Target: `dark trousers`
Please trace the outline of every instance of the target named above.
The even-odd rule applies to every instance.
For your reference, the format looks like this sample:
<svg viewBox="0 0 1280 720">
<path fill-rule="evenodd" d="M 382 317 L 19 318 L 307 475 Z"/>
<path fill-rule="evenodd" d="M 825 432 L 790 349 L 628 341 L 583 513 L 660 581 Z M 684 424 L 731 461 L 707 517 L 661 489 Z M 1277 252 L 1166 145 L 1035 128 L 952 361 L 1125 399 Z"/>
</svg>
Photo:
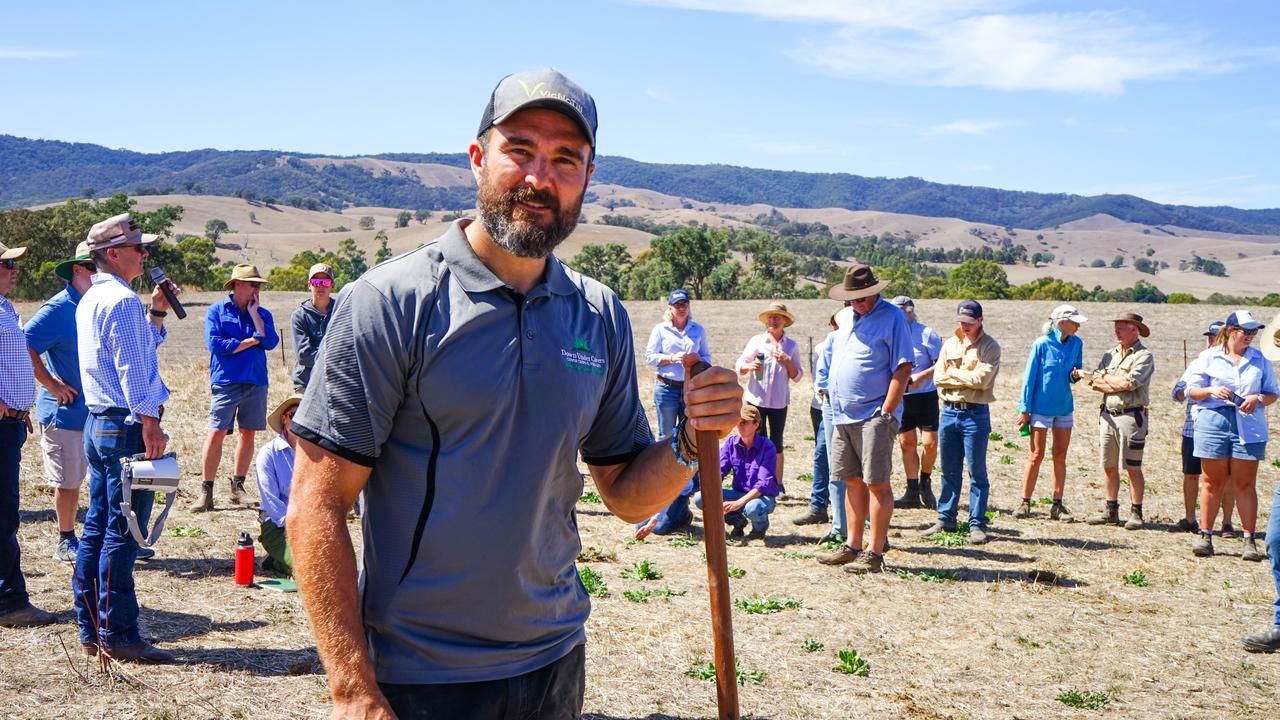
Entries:
<svg viewBox="0 0 1280 720">
<path fill-rule="evenodd" d="M 545 667 L 513 678 L 484 682 L 424 685 L 379 684 L 399 720 L 576 720 L 580 717 L 585 687 L 585 645 L 579 645 L 563 658 Z"/>
<path fill-rule="evenodd" d="M 81 643 L 98 643 L 108 647 L 118 647 L 139 642 L 138 609 L 133 573 L 139 545 L 130 532 L 121 508 L 123 493 L 121 459 L 144 451 L 141 423 L 126 424 L 124 414 L 110 411 L 103 415 L 90 414 L 85 427 L 84 438 L 90 478 L 88 507 L 71 582 Z M 130 500 L 140 527 L 146 527 L 154 499 L 154 491 L 134 491 Z"/>
<path fill-rule="evenodd" d="M 27 437 L 27 431 L 24 422 L 11 418 L 0 419 L 0 613 L 21 609 L 29 603 L 24 576 L 21 570 L 21 559 L 17 533 L 19 526 L 19 481 L 21 449 Z"/>
</svg>

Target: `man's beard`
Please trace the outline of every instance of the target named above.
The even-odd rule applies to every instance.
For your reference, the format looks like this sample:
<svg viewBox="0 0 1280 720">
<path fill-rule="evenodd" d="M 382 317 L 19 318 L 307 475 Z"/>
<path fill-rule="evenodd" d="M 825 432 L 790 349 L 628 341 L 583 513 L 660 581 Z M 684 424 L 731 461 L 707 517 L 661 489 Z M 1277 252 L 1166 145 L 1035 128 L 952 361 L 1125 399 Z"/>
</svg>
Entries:
<svg viewBox="0 0 1280 720">
<path fill-rule="evenodd" d="M 477 190 L 477 203 L 480 219 L 497 245 L 514 255 L 529 258 L 545 258 L 575 229 L 582 202 L 581 194 L 570 206 L 562 208 L 553 193 L 520 186 L 505 193 L 489 182 L 485 175 Z M 539 204 L 548 208 L 554 216 L 548 227 L 540 226 L 516 205 L 521 202 Z"/>
</svg>

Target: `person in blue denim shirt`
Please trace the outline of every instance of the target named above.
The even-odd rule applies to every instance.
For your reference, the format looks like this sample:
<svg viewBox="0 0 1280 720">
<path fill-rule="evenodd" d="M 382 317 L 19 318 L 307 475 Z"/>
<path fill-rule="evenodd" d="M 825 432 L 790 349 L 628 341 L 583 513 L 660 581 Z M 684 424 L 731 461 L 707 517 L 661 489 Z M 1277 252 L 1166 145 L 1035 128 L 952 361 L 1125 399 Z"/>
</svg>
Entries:
<svg viewBox="0 0 1280 720">
<path fill-rule="evenodd" d="M 245 489 L 245 479 L 254 457 L 255 433 L 266 429 L 268 379 L 266 352 L 275 348 L 279 341 L 272 314 L 259 304 L 260 287 L 267 282 L 254 265 L 240 264 L 233 268 L 231 277 L 222 288 L 231 292 L 226 299 L 212 304 L 206 314 L 205 333 L 210 355 L 211 404 L 210 429 L 202 450 L 202 491 L 190 509 L 195 513 L 214 509 L 214 484 L 222 454 L 224 437 L 234 429 L 238 429 L 230 489 L 230 502 L 238 504 Z"/>
<path fill-rule="evenodd" d="M 1048 434 L 1052 430 L 1053 503 L 1050 512 L 1051 519 L 1071 522 L 1075 518 L 1063 502 L 1066 474 L 1066 460 L 1072 432 L 1074 405 L 1071 385 L 1083 377 L 1083 343 L 1076 334 L 1087 318 L 1070 305 L 1059 305 L 1051 313 L 1043 334 L 1032 344 L 1024 374 L 1022 392 L 1018 408 L 1021 428 L 1030 425 L 1030 444 L 1022 491 L 1022 502 L 1013 517 L 1020 519 L 1030 517 L 1032 497 L 1046 449 Z"/>
<path fill-rule="evenodd" d="M 834 313 L 829 320 L 831 331 L 814 350 L 811 371 L 813 375 L 814 392 L 810 407 L 811 424 L 814 431 L 815 449 L 809 506 L 806 512 L 793 520 L 794 524 L 802 526 L 806 525 L 826 523 L 829 518 L 828 509 L 831 505 L 831 492 L 828 448 L 831 423 L 827 419 L 830 414 L 827 392 L 828 375 L 831 357 L 831 344 L 837 328 L 836 317 Z M 841 491 L 839 510 L 842 518 L 843 495 Z"/>
<path fill-rule="evenodd" d="M 669 437 L 679 420 L 684 417 L 683 391 L 685 376 L 683 361 L 686 355 L 694 354 L 709 365 L 711 361 L 708 337 L 704 327 L 692 320 L 689 295 L 684 289 L 676 289 L 669 294 L 664 320 L 652 329 L 645 351 L 646 362 L 657 369 L 654 391 L 654 402 L 658 420 L 658 437 Z M 635 531 L 635 539 L 643 539 L 650 534 L 665 535 L 673 533 L 689 525 L 692 519 L 688 506 L 689 499 L 697 486 L 697 476 L 690 482 L 672 504 L 646 521 L 637 525 Z"/>
<path fill-rule="evenodd" d="M 1229 482 L 1233 485 L 1244 542 L 1242 560 L 1257 561 L 1263 559 L 1254 539 L 1257 511 L 1256 476 L 1259 462 L 1263 459 L 1268 435 L 1265 407 L 1280 398 L 1280 390 L 1272 364 L 1251 343 L 1263 325 L 1242 309 L 1228 316 L 1213 345 L 1202 352 L 1183 374 L 1188 399 L 1195 403 L 1192 410 L 1194 455 L 1200 459 L 1206 480 L 1200 494 L 1201 530 L 1191 549 L 1194 555 L 1204 557 L 1213 555 L 1212 526 L 1219 507 L 1223 486 Z"/>
<path fill-rule="evenodd" d="M 760 410 L 746 403 L 742 408 L 736 434 L 727 437 L 720 450 L 720 466 L 722 478 L 732 472 L 732 487 L 724 489 L 723 498 L 724 521 L 732 527 L 729 537 L 736 539 L 743 538 L 745 526 L 750 522 L 752 529 L 746 539 L 762 539 L 769 525 L 769 515 L 776 506 L 776 498 L 780 489 L 775 476 L 776 448 L 768 438 L 759 432 L 761 417 Z M 702 509 L 702 498 L 699 492 L 695 497 L 696 507 Z"/>
</svg>

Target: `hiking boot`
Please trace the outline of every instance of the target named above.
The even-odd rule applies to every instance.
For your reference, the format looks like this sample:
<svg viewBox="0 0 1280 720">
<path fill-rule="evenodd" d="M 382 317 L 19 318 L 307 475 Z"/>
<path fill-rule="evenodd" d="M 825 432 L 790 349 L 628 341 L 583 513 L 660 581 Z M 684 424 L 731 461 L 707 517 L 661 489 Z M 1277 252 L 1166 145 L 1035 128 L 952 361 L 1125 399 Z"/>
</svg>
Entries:
<svg viewBox="0 0 1280 720">
<path fill-rule="evenodd" d="M 746 536 L 747 541 L 756 540 L 764 540 L 766 533 L 766 529 L 752 529 Z"/>
<path fill-rule="evenodd" d="M 1199 528 L 1198 521 L 1194 520 L 1190 520 L 1183 518 L 1169 528 L 1169 532 L 1198 532 Z"/>
<path fill-rule="evenodd" d="M 870 574 L 883 572 L 883 555 L 871 551 L 867 551 L 862 553 L 852 562 L 844 566 L 843 572 L 854 575 Z"/>
<path fill-rule="evenodd" d="M 159 648 L 144 640 L 127 645 L 109 648 L 98 648 L 112 659 L 120 662 L 151 663 L 161 664 L 174 662 L 176 658 L 173 653 Z"/>
<path fill-rule="evenodd" d="M 1053 520 L 1057 520 L 1066 523 L 1074 522 L 1074 517 L 1072 512 L 1060 500 L 1051 506 L 1050 517 Z"/>
<path fill-rule="evenodd" d="M 855 550 L 846 544 L 842 544 L 839 548 L 829 553 L 825 553 L 817 555 L 817 561 L 822 564 L 835 566 L 844 565 L 852 562 L 860 556 L 862 550 Z"/>
<path fill-rule="evenodd" d="M 197 513 L 210 511 L 214 509 L 214 502 L 213 498 L 214 488 L 214 483 L 211 481 L 204 481 L 201 490 L 196 500 L 189 509 Z"/>
<path fill-rule="evenodd" d="M 244 479 L 236 478 L 232 478 L 230 481 L 230 501 L 234 504 L 240 504 L 245 491 Z"/>
<path fill-rule="evenodd" d="M 1221 530 L 1219 534 L 1224 539 L 1234 539 L 1237 534 L 1233 526 L 1230 522 L 1224 522 Z"/>
<path fill-rule="evenodd" d="M 1131 506 L 1131 512 L 1124 524 L 1124 528 L 1131 531 L 1143 528 L 1145 524 L 1141 507 L 1137 506 Z"/>
<path fill-rule="evenodd" d="M 921 532 L 921 536 L 926 539 L 942 532 L 954 532 L 957 528 L 955 524 L 948 525 L 939 520 Z"/>
<path fill-rule="evenodd" d="M 986 544 L 989 538 L 984 528 L 980 526 L 971 525 L 968 538 L 969 545 L 979 545 Z"/>
<path fill-rule="evenodd" d="M 1087 524 L 1092 525 L 1120 525 L 1121 523 L 1118 512 L 1118 505 L 1113 505 L 1109 504 L 1098 514 L 1087 518 Z"/>
<path fill-rule="evenodd" d="M 1243 645 L 1245 650 L 1251 652 L 1257 652 L 1270 653 L 1280 650 L 1280 625 L 1276 625 L 1271 627 L 1268 631 L 1255 635 L 1251 635 L 1243 637 Z"/>
<path fill-rule="evenodd" d="M 1201 532 L 1192 543 L 1192 552 L 1195 557 L 1210 557 L 1214 555 L 1214 549 L 1212 543 L 1212 536 Z"/>
<path fill-rule="evenodd" d="M 68 563 L 73 563 L 75 562 L 79 544 L 78 538 L 73 537 L 66 539 L 61 539 L 53 555 L 53 559 Z"/>
<path fill-rule="evenodd" d="M 55 623 L 57 619 L 55 614 L 40 609 L 28 603 L 25 606 L 0 615 L 0 627 L 19 628 L 29 628 L 45 626 Z"/>
<path fill-rule="evenodd" d="M 151 547 L 140 547 L 135 558 L 138 560 L 149 560 L 155 557 L 156 551 Z"/>
<path fill-rule="evenodd" d="M 936 509 L 937 503 L 936 497 L 931 486 L 931 477 L 926 473 L 922 473 L 920 480 L 920 501 L 924 508 L 929 509 Z"/>
<path fill-rule="evenodd" d="M 745 536 L 744 527 L 742 526 L 734 525 L 728 534 L 728 538 L 734 540 L 742 540 Z"/>
<path fill-rule="evenodd" d="M 816 508 L 810 507 L 808 511 L 804 514 L 795 518 L 792 522 L 796 525 L 801 526 L 825 523 L 829 521 L 829 516 L 826 508 Z"/>
<path fill-rule="evenodd" d="M 895 509 L 915 509 L 923 507 L 920 495 L 920 481 L 917 479 L 907 479 L 907 485 L 902 496 L 894 500 L 893 504 Z"/>
<path fill-rule="evenodd" d="M 1257 562 L 1261 561 L 1264 557 L 1259 551 L 1257 547 L 1255 538 L 1252 536 L 1244 540 L 1244 545 L 1241 557 L 1244 561 Z"/>
<path fill-rule="evenodd" d="M 1016 511 L 1014 511 L 1013 516 L 1016 519 L 1026 519 L 1031 517 L 1031 506 L 1029 500 L 1023 500 Z"/>
</svg>

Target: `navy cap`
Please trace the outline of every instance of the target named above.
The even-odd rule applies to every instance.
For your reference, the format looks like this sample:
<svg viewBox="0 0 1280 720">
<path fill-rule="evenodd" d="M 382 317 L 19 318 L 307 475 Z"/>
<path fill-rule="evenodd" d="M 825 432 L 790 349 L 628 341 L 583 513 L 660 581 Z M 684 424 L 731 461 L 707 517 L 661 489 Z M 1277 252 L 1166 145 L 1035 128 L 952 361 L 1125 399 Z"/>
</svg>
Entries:
<svg viewBox="0 0 1280 720">
<path fill-rule="evenodd" d="M 1220 331 L 1224 324 L 1222 321 L 1213 321 L 1208 327 L 1208 329 L 1202 334 L 1206 336 L 1216 336 Z"/>
<path fill-rule="evenodd" d="M 517 73 L 504 77 L 494 89 L 480 121 L 477 137 L 483 136 L 492 126 L 500 124 L 517 111 L 528 108 L 545 108 L 555 110 L 567 116 L 578 124 L 586 136 L 594 154 L 597 125 L 596 107 L 593 98 L 581 87 L 556 70 L 541 69 Z"/>
<path fill-rule="evenodd" d="M 974 300 L 964 300 L 959 303 L 957 307 L 957 314 L 956 318 L 957 322 L 972 323 L 983 317 L 983 310 L 981 304 Z"/>
<path fill-rule="evenodd" d="M 676 289 L 669 294 L 668 303 L 670 305 L 683 301 L 689 301 L 689 294 L 683 289 Z"/>
<path fill-rule="evenodd" d="M 1265 324 L 1256 320 L 1248 310 L 1241 310 L 1231 313 L 1227 318 L 1225 324 L 1229 327 L 1239 327 L 1245 330 L 1258 330 L 1265 326 Z"/>
</svg>

